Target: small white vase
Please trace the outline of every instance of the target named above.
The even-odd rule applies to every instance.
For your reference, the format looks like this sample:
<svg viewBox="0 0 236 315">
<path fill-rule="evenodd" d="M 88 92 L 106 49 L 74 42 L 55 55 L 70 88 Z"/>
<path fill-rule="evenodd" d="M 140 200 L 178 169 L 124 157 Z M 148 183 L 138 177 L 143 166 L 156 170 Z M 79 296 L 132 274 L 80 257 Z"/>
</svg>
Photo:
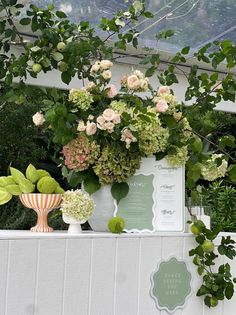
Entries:
<svg viewBox="0 0 236 315">
<path fill-rule="evenodd" d="M 65 223 L 69 224 L 68 233 L 69 234 L 80 234 L 82 233 L 81 224 L 85 223 L 88 220 L 77 221 L 74 217 L 68 216 L 69 215 L 63 213 L 62 216 Z"/>
<path fill-rule="evenodd" d="M 90 217 L 88 221 L 93 231 L 101 232 L 105 232 L 108 231 L 108 222 L 113 216 L 115 209 L 114 199 L 113 198 L 111 192 L 111 185 L 102 185 L 100 189 L 90 196 L 93 198 L 95 205 L 94 211 L 92 216 Z"/>
</svg>

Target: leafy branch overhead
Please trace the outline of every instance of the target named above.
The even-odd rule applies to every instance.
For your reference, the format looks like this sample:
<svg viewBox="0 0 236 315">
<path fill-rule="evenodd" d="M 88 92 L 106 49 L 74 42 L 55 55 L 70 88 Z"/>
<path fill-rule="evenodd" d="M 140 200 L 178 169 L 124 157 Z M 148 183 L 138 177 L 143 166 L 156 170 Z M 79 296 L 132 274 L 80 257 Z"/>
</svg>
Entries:
<svg viewBox="0 0 236 315">
<path fill-rule="evenodd" d="M 19 19 L 19 24 L 30 29 L 32 33 L 36 33 L 36 40 L 32 43 L 25 43 L 24 39 L 16 26 L 17 22 L 16 18 L 20 15 L 21 11 L 24 6 L 12 0 L 9 6 L 9 1 L 1 1 L 5 11 L 5 17 L 0 23 L 0 34 L 4 35 L 0 43 L 0 48 L 5 52 L 1 56 L 0 61 L 1 67 L 0 78 L 5 80 L 6 84 L 10 84 L 14 78 L 25 79 L 28 74 L 33 77 L 37 77 L 37 74 L 42 71 L 47 72 L 57 68 L 61 73 L 61 78 L 64 83 L 68 84 L 74 76 L 81 78 L 89 77 L 89 73 L 90 63 L 92 59 L 112 59 L 113 54 L 113 50 L 111 46 L 107 44 L 108 40 L 116 35 L 114 47 L 125 50 L 128 43 L 131 43 L 136 48 L 138 44 L 138 33 L 135 29 L 135 24 L 138 20 L 140 16 L 151 18 L 152 14 L 146 11 L 143 2 L 136 1 L 131 5 L 128 11 L 121 11 L 116 14 L 110 19 L 102 18 L 99 27 L 104 34 L 102 38 L 97 35 L 95 30 L 87 21 L 83 21 L 78 24 L 72 23 L 63 11 L 55 11 L 53 5 L 49 5 L 46 10 L 39 8 L 32 4 L 26 12 L 27 17 Z M 14 54 L 9 57 L 6 53 L 10 50 L 10 47 L 13 42 L 24 45 L 24 52 L 17 58 Z"/>
</svg>

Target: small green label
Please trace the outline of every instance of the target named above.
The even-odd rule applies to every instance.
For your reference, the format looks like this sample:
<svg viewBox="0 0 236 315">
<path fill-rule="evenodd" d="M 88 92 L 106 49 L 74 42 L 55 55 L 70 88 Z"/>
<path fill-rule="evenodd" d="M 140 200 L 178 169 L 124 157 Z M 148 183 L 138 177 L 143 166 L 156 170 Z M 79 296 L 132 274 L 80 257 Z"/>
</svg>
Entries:
<svg viewBox="0 0 236 315">
<path fill-rule="evenodd" d="M 153 185 L 154 175 L 145 175 L 141 174 L 132 176 L 127 182 L 129 186 L 129 192 L 127 196 L 120 201 L 118 205 L 118 209 L 116 215 L 121 217 L 125 220 L 126 228 L 129 231 L 134 229 L 139 231 L 146 230 L 154 231 L 153 219 L 154 215 L 153 210 L 153 206 L 154 202 L 153 197 L 154 187 Z"/>
<path fill-rule="evenodd" d="M 164 309 L 170 313 L 172 313 L 179 308 L 183 308 L 187 297 L 191 294 L 191 275 L 187 268 L 185 261 L 179 261 L 174 257 L 167 261 L 162 261 L 156 271 L 152 274 L 151 279 L 152 286 L 151 287 L 151 295 L 154 299 L 156 303 L 157 308 Z"/>
</svg>

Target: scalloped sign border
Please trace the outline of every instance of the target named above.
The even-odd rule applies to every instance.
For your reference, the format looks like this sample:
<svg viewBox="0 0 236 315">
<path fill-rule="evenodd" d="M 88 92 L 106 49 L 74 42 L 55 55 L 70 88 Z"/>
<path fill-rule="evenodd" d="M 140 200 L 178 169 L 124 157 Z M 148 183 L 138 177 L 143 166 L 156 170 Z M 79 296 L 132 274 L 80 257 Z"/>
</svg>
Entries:
<svg viewBox="0 0 236 315">
<path fill-rule="evenodd" d="M 158 309 L 167 311 L 170 314 L 174 313 L 176 310 L 184 308 L 188 299 L 192 293 L 192 277 L 191 273 L 187 267 L 186 261 L 180 260 L 176 256 L 172 256 L 167 260 L 161 260 L 156 269 L 151 275 L 151 283 L 150 296 L 154 299 L 156 306 Z M 163 267 L 167 267 L 168 270 L 168 265 L 175 263 L 177 267 L 178 266 L 183 265 L 183 274 L 181 274 L 178 267 L 177 273 L 173 268 L 169 274 L 165 273 L 163 278 L 163 274 L 162 276 L 164 284 L 159 285 L 162 290 L 167 290 L 166 293 L 170 299 L 171 294 L 173 297 L 180 288 L 180 284 L 184 285 L 182 278 L 186 284 L 186 292 L 183 292 L 183 299 L 175 302 L 177 303 L 173 306 L 169 306 L 167 302 L 160 302 L 160 295 L 164 296 L 163 293 L 158 296 L 155 291 L 158 290 L 158 285 L 154 278 L 161 274 Z"/>
</svg>

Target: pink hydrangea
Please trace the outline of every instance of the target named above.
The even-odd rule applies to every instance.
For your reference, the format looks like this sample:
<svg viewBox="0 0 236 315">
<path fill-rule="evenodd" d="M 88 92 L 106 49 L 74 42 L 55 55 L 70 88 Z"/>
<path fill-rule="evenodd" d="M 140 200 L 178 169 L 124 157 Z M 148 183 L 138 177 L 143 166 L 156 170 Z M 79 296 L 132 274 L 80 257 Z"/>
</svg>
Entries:
<svg viewBox="0 0 236 315">
<path fill-rule="evenodd" d="M 77 138 L 72 140 L 66 145 L 64 146 L 62 151 L 64 158 L 64 162 L 66 166 L 70 169 L 74 170 L 81 171 L 88 169 L 89 165 L 94 163 L 95 160 L 98 156 L 99 152 L 99 147 L 95 141 L 90 142 L 86 135 L 82 134 L 79 134 Z"/>
</svg>

